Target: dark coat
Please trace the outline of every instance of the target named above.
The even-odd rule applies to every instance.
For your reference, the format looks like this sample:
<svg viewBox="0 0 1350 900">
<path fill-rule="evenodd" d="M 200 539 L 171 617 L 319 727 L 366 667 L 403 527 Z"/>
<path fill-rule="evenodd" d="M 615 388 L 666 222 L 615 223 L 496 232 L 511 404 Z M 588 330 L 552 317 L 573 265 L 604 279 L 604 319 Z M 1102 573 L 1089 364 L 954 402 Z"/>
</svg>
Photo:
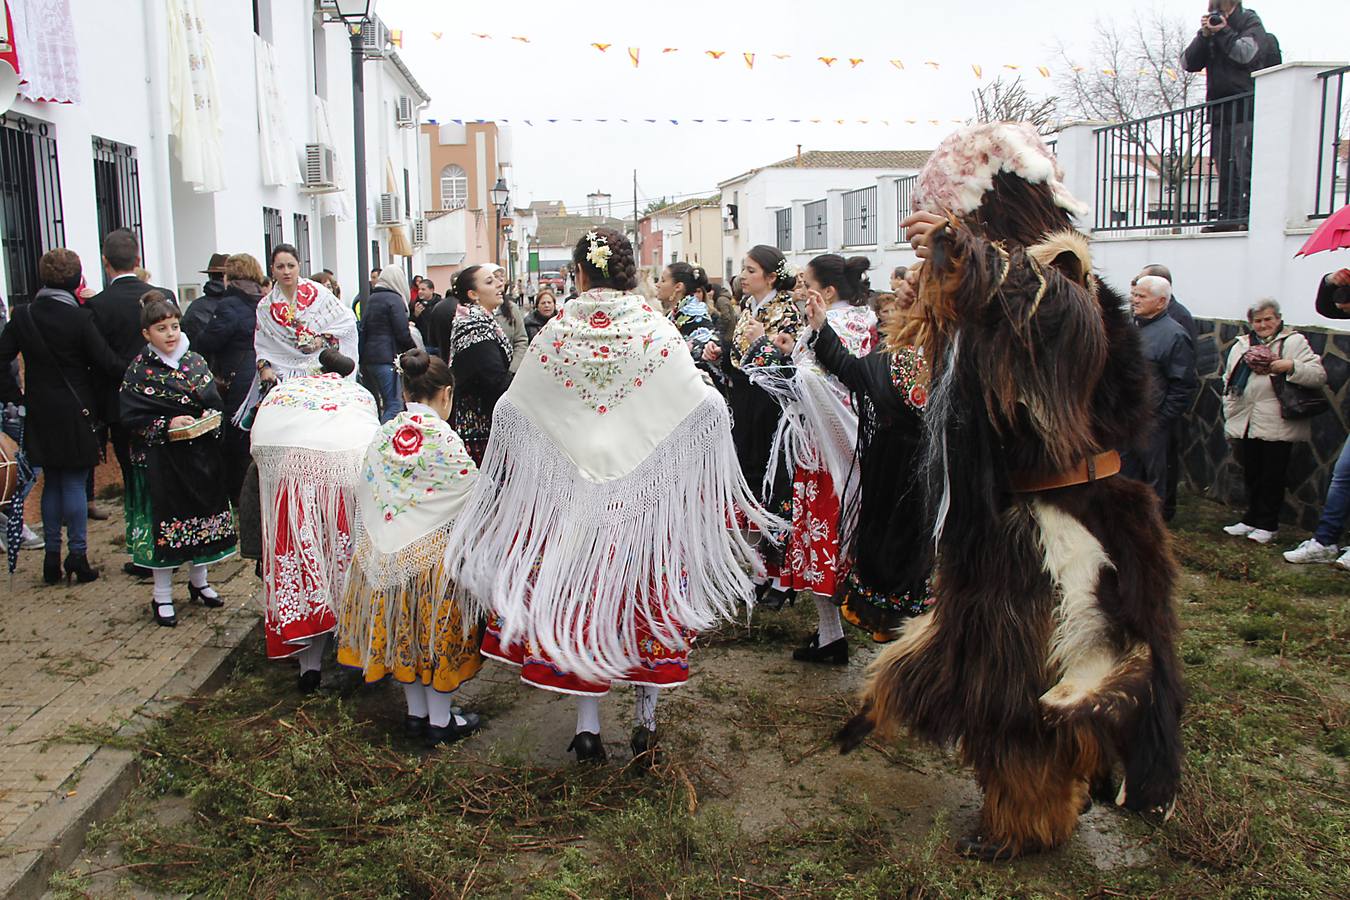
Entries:
<svg viewBox="0 0 1350 900">
<path fill-rule="evenodd" d="M 226 292 L 225 282 L 210 280 L 203 285 L 202 295 L 190 303 L 181 320 L 181 329 L 187 336 L 195 351 L 199 345 L 198 338 L 212 319 L 219 300 Z"/>
<path fill-rule="evenodd" d="M 1206 72 L 1206 100 L 1214 101 L 1254 91 L 1253 73 L 1265 65 L 1268 37 L 1260 18 L 1255 12 L 1239 7 L 1232 14 L 1225 29 L 1211 36 L 1206 36 L 1200 30 L 1184 52 L 1183 61 L 1186 72 Z"/>
<path fill-rule="evenodd" d="M 105 423 L 114 423 L 120 421 L 119 395 L 123 373 L 146 343 L 140 323 L 140 298 L 149 290 L 159 290 L 176 303 L 176 296 L 169 290 L 151 285 L 132 275 L 116 279 L 87 302 L 87 307 L 93 314 L 94 323 L 108 345 L 121 361 L 121 368 L 116 378 L 101 384 L 98 398 L 100 415 Z"/>
<path fill-rule="evenodd" d="M 254 335 L 256 324 L 256 308 L 262 294 L 252 295 L 237 285 L 230 285 L 215 303 L 213 315 L 197 336 L 190 338 L 192 348 L 213 361 L 212 371 L 224 385 L 225 418 L 232 418 L 247 397 L 255 371 Z"/>
<path fill-rule="evenodd" d="M 1158 427 L 1167 428 L 1188 410 L 1198 391 L 1194 344 L 1184 327 L 1165 312 L 1147 320 L 1136 319 L 1139 329 L 1143 354 L 1153 377 L 1153 409 Z"/>
<path fill-rule="evenodd" d="M 1215 335 L 1203 340 L 1194 318 L 1187 308 L 1174 295 L 1167 308 L 1167 314 L 1181 326 L 1191 338 L 1195 351 L 1195 361 L 1197 374 L 1201 376 L 1216 373 L 1219 369 L 1221 359 Z"/>
<path fill-rule="evenodd" d="M 424 314 L 423 319 L 427 324 L 427 345 L 437 348 L 442 359 L 449 362 L 450 338 L 453 323 L 458 307 L 458 301 L 451 296 L 447 296 Z"/>
<path fill-rule="evenodd" d="M 414 347 L 415 343 L 409 330 L 408 306 L 397 292 L 383 288 L 376 288 L 367 298 L 363 306 L 359 347 L 361 365 L 392 365 L 395 356 Z"/>
<path fill-rule="evenodd" d="M 524 318 L 524 325 L 529 341 L 533 341 L 538 332 L 545 326 L 550 319 L 543 317 L 536 309 L 529 312 Z"/>
<path fill-rule="evenodd" d="M 25 403 L 28 412 L 24 446 L 33 465 L 65 469 L 91 468 L 99 461 L 100 443 L 83 409 L 96 418 L 100 386 L 110 381 L 119 384 L 126 367 L 100 334 L 89 311 L 52 298 L 40 296 L 31 303 L 14 311 L 12 318 L 0 334 L 0 400 Z M 24 394 L 11 376 L 10 363 L 22 352 L 25 363 Z M 28 323 L 32 323 L 50 354 L 43 352 L 32 338 Z"/>
<path fill-rule="evenodd" d="M 1350 319 L 1350 312 L 1341 311 L 1335 304 L 1339 303 L 1350 303 L 1350 286 L 1339 286 L 1328 283 L 1324 277 L 1319 284 L 1319 288 L 1315 303 L 1317 313 L 1324 317 L 1336 319 Z"/>
</svg>

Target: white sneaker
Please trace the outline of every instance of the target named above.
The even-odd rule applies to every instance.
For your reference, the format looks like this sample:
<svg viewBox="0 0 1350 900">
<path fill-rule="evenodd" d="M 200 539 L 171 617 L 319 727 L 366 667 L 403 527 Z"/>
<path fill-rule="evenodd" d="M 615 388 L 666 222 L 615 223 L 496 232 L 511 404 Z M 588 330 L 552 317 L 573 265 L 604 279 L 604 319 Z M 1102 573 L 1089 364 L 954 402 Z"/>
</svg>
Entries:
<svg viewBox="0 0 1350 900">
<path fill-rule="evenodd" d="M 1262 529 L 1253 529 L 1246 535 L 1248 539 L 1263 545 L 1270 544 L 1277 536 L 1279 531 L 1270 531 Z"/>
<path fill-rule="evenodd" d="M 21 549 L 28 550 L 43 549 L 46 544 L 42 536 L 34 532 L 32 529 L 25 525 L 22 530 L 21 537 Z"/>
<path fill-rule="evenodd" d="M 1243 522 L 1223 527 L 1223 531 L 1231 536 L 1242 537 L 1251 534 L 1255 529 L 1251 526 Z"/>
<path fill-rule="evenodd" d="M 1329 563 L 1334 562 L 1340 549 L 1334 545 L 1328 546 L 1320 544 L 1316 539 L 1307 539 L 1293 550 L 1284 552 L 1283 555 L 1286 561 L 1292 564 Z"/>
<path fill-rule="evenodd" d="M 1335 566 L 1346 571 L 1350 571 L 1350 548 L 1347 548 L 1343 554 L 1334 562 Z"/>
</svg>

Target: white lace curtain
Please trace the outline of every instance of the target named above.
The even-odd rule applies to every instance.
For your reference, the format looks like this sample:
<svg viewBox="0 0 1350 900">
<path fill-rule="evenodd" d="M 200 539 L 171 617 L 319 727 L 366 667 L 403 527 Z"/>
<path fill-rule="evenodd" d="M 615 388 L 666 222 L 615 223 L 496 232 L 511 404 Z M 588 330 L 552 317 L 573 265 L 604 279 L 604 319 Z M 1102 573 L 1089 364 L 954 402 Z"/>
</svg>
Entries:
<svg viewBox="0 0 1350 900">
<path fill-rule="evenodd" d="M 260 144 L 263 184 L 281 186 L 300 183 L 299 157 L 288 127 L 289 117 L 280 91 L 274 47 L 255 34 L 255 54 Z"/>
<path fill-rule="evenodd" d="M 8 0 L 14 28 L 13 38 L 20 66 L 20 80 L 19 95 L 36 102 L 79 103 L 82 99 L 76 38 L 69 0 Z"/>
<path fill-rule="evenodd" d="M 214 192 L 225 189 L 223 158 L 223 131 L 220 120 L 219 91 L 211 42 L 200 13 L 199 0 L 166 0 L 169 38 L 168 75 L 171 132 L 177 140 L 177 148 L 184 179 L 198 192 Z"/>
</svg>

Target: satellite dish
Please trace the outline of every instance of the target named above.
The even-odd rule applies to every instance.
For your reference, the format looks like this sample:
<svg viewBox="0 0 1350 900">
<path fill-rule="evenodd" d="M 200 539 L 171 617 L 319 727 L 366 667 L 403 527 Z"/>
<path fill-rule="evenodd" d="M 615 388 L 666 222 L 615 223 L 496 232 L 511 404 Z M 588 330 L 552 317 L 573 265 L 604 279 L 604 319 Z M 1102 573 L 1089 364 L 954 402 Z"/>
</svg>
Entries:
<svg viewBox="0 0 1350 900">
<path fill-rule="evenodd" d="M 7 111 L 12 105 L 16 97 L 20 81 L 19 76 L 7 62 L 0 61 L 0 113 Z"/>
</svg>

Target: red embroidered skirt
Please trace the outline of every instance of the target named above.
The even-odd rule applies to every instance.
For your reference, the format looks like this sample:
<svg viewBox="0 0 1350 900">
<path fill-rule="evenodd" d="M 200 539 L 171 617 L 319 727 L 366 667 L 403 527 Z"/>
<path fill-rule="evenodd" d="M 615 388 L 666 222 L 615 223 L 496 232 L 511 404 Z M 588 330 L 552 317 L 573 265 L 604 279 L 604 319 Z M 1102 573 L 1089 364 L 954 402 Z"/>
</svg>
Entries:
<svg viewBox="0 0 1350 900">
<path fill-rule="evenodd" d="M 783 564 L 775 579 L 777 586 L 790 591 L 810 591 L 819 595 L 832 596 L 836 591 L 839 563 L 839 546 L 838 523 L 840 506 L 830 474 L 825 469 L 811 470 L 799 467 L 794 474 L 792 505 L 792 527 Z"/>
<path fill-rule="evenodd" d="M 352 546 L 349 520 L 345 504 L 338 500 L 336 521 L 326 521 L 321 508 L 300 506 L 302 520 L 290 526 L 286 490 L 283 486 L 277 505 L 277 517 L 272 544 L 264 547 L 263 589 L 264 593 L 266 653 L 270 659 L 288 658 L 304 650 L 314 638 L 334 630 L 337 622 L 333 607 L 343 584 L 334 583 L 318 560 L 335 558 L 338 575 L 345 575 L 351 559 Z"/>
</svg>

